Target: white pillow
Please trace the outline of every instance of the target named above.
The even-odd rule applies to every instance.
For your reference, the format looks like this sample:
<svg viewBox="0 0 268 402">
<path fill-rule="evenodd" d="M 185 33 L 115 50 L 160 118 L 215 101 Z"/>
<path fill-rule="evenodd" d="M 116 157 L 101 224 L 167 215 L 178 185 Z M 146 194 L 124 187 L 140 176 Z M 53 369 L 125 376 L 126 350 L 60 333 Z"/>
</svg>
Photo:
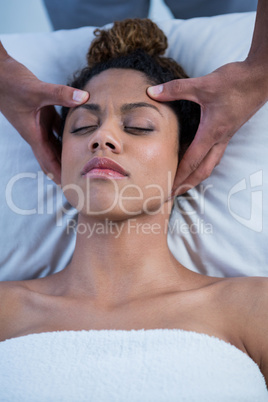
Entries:
<svg viewBox="0 0 268 402">
<path fill-rule="evenodd" d="M 192 199 L 183 197 L 179 198 L 170 223 L 171 230 L 168 237 L 170 247 L 176 258 L 187 267 L 196 271 L 218 276 L 267 275 L 267 212 L 264 208 L 264 201 L 267 196 L 267 159 L 265 153 L 265 144 L 267 144 L 267 104 L 232 138 L 219 166 L 214 171 L 212 176 L 190 193 Z M 75 238 L 73 229 L 76 212 L 72 209 L 66 214 L 61 210 L 62 196 L 55 185 L 40 172 L 40 168 L 32 153 L 31 149 L 4 117 L 0 115 L 1 196 L 1 209 L 2 229 L 0 233 L 0 280 L 13 280 L 44 276 L 63 269 L 70 259 L 73 251 Z M 249 49 L 254 25 L 255 13 L 246 13 L 188 20 L 171 20 L 158 23 L 166 33 L 169 40 L 168 55 L 180 62 L 190 76 L 198 76 L 206 74 L 225 63 L 245 58 Z M 86 64 L 85 56 L 93 36 L 93 26 L 78 29 L 41 34 L 1 35 L 2 42 L 12 56 L 23 63 L 42 80 L 55 83 L 65 83 L 72 73 Z M 63 200 L 66 209 L 68 204 Z"/>
</svg>

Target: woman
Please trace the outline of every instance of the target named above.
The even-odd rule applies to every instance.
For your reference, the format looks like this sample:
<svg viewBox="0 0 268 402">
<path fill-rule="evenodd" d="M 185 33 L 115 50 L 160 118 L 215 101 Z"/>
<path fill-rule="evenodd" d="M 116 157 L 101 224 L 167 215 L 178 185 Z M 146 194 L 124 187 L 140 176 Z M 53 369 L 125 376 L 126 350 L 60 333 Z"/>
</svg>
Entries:
<svg viewBox="0 0 268 402">
<path fill-rule="evenodd" d="M 266 331 L 268 323 L 268 280 L 261 278 L 222 279 L 204 276 L 190 271 L 175 260 L 167 246 L 167 226 L 172 204 L 172 186 L 179 159 L 192 139 L 198 123 L 199 111 L 198 106 L 185 102 L 158 103 L 147 96 L 146 89 L 151 85 L 185 76 L 183 70 L 173 61 L 161 56 L 168 45 L 164 34 L 150 20 L 125 20 L 107 31 L 97 31 L 98 36 L 91 46 L 88 57 L 88 66 L 71 85 L 87 90 L 91 95 L 87 103 L 70 110 L 63 109 L 62 162 L 62 188 L 69 202 L 79 210 L 76 245 L 72 261 L 63 271 L 46 278 L 1 284 L 1 310 L 0 349 L 5 397 L 9 394 L 10 372 L 14 395 L 19 399 L 32 400 L 40 391 L 39 400 L 135 400 L 266 400 L 268 395 L 262 373 L 268 382 L 268 337 Z M 22 366 L 27 368 L 27 380 L 21 371 L 14 374 Z M 92 338 L 97 343 L 85 348 L 85 342 Z M 98 353 L 92 357 L 92 346 L 98 347 Z M 114 381 L 107 386 L 106 376 Z M 141 357 L 137 371 L 137 356 Z M 113 354 L 119 344 L 121 349 Z M 76 356 L 76 362 L 69 356 Z"/>
</svg>

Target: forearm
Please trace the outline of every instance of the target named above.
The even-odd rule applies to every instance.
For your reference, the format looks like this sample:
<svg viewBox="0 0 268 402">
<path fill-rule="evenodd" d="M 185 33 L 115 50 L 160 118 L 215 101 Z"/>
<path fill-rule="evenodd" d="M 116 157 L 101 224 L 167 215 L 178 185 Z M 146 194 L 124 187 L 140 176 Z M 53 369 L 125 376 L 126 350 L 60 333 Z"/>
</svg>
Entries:
<svg viewBox="0 0 268 402">
<path fill-rule="evenodd" d="M 259 0 L 258 3 L 256 18 L 254 30 L 253 37 L 249 53 L 245 61 L 249 66 L 256 77 L 259 77 L 261 87 L 265 90 L 268 98 L 268 0 Z"/>
<path fill-rule="evenodd" d="M 253 37 L 249 54 L 247 58 L 253 58 L 259 60 L 261 60 L 268 65 L 268 0 L 259 0 L 258 3 L 256 18 L 254 30 Z"/>
<path fill-rule="evenodd" d="M 9 83 L 10 80 L 10 83 L 14 82 L 14 76 L 12 76 L 11 65 L 15 63 L 17 63 L 7 52 L 4 47 L 1 41 L 0 42 L 0 88 L 6 87 Z"/>
<path fill-rule="evenodd" d="M 11 60 L 12 60 L 3 46 L 1 40 L 0 43 L 0 98 L 3 91 L 4 87 L 6 87 L 10 75 L 8 74 L 9 70 L 10 59 Z M 1 111 L 1 107 L 0 109 Z"/>
</svg>

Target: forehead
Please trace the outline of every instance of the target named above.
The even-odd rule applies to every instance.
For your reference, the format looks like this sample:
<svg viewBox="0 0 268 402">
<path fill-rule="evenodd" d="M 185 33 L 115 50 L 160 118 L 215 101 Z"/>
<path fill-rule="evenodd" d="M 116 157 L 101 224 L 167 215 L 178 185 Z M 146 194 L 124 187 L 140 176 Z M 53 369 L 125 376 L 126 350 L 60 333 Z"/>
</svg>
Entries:
<svg viewBox="0 0 268 402">
<path fill-rule="evenodd" d="M 84 89 L 88 90 L 91 94 L 90 99 L 97 98 L 101 96 L 111 96 L 116 99 L 116 98 L 123 99 L 128 98 L 129 100 L 133 97 L 142 97 L 150 99 L 146 93 L 146 88 L 150 87 L 150 83 L 147 77 L 141 72 L 129 69 L 116 69 L 112 68 L 105 71 L 93 77 L 86 85 Z"/>
<path fill-rule="evenodd" d="M 112 102 L 114 105 L 119 107 L 123 104 L 139 102 L 145 102 L 154 106 L 158 109 L 160 113 L 168 119 L 177 119 L 177 117 L 172 109 L 164 103 L 158 102 L 150 98 L 147 94 L 146 90 L 152 84 L 147 76 L 142 72 L 130 69 L 111 68 L 111 69 L 106 70 L 95 76 L 88 82 L 84 88 L 86 90 L 90 93 L 90 97 L 87 103 L 93 103 L 100 104 L 101 106 L 108 102 Z"/>
</svg>

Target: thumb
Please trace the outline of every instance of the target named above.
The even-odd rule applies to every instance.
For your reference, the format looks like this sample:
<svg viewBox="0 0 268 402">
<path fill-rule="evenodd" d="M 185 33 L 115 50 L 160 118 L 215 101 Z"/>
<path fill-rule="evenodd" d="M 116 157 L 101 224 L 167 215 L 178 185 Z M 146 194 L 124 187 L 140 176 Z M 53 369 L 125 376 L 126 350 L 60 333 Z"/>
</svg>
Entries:
<svg viewBox="0 0 268 402">
<path fill-rule="evenodd" d="M 64 85 L 50 84 L 42 82 L 42 106 L 52 105 L 56 105 L 68 107 L 74 107 L 78 105 L 86 102 L 89 98 L 89 92 L 70 87 Z"/>
<path fill-rule="evenodd" d="M 183 100 L 187 100 L 192 101 L 198 103 L 198 98 L 196 92 L 196 90 L 197 78 L 188 78 L 184 79 L 178 79 L 162 84 L 156 86 L 152 86 L 147 89 L 147 94 L 152 98 L 158 101 L 166 101 Z"/>
</svg>

